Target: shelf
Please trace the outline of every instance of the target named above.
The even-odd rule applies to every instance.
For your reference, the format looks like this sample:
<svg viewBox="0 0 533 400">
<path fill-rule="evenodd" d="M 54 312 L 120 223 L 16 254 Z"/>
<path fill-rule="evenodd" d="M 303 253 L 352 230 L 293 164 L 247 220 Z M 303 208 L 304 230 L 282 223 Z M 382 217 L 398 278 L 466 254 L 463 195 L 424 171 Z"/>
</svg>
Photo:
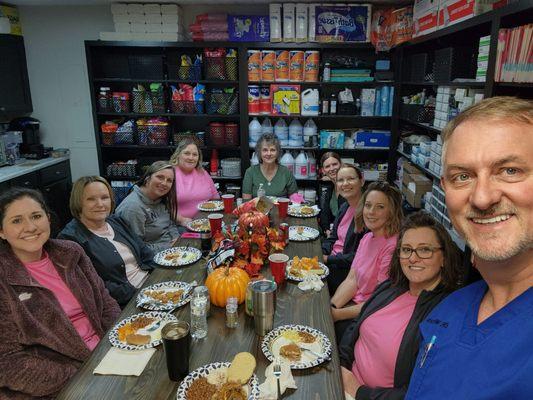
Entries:
<svg viewBox="0 0 533 400">
<path fill-rule="evenodd" d="M 533 82 L 494 82 L 495 87 L 504 87 L 519 88 L 526 89 L 530 90 L 533 89 Z"/>
<path fill-rule="evenodd" d="M 266 118 L 264 117 L 273 118 L 286 118 L 290 119 L 295 118 L 308 118 L 316 120 L 323 120 L 350 119 L 356 122 L 373 123 L 380 123 L 392 120 L 390 116 L 370 116 L 348 115 L 331 115 L 305 116 L 298 114 L 284 115 L 262 114 L 258 115 L 254 115 L 248 114 L 249 118 Z"/>
<path fill-rule="evenodd" d="M 133 145 L 121 144 L 118 144 L 114 145 L 101 145 L 100 147 L 103 149 L 117 149 L 115 150 L 122 149 L 131 149 L 144 150 L 174 150 L 176 146 L 164 145 L 137 145 L 131 144 Z"/>
<path fill-rule="evenodd" d="M 404 122 L 423 129 L 427 130 L 427 131 L 439 134 L 442 132 L 441 129 L 434 127 L 428 124 L 415 122 L 404 118 L 400 118 L 402 122 Z"/>
<path fill-rule="evenodd" d="M 391 149 L 388 147 L 357 147 L 353 148 L 319 148 L 319 151 L 328 151 L 339 152 L 360 151 L 366 151 L 370 152 L 375 151 L 388 151 Z"/>
<path fill-rule="evenodd" d="M 129 181 L 134 182 L 140 179 L 140 177 L 129 177 L 111 176 L 104 176 L 107 181 Z"/>
<path fill-rule="evenodd" d="M 241 177 L 232 177 L 216 176 L 210 175 L 210 176 L 213 180 L 228 181 L 239 181 L 243 178 Z"/>
<path fill-rule="evenodd" d="M 338 43 L 320 43 L 310 42 L 298 43 L 294 42 L 288 43 L 278 42 L 280 43 L 268 42 L 250 42 L 245 44 L 246 48 L 251 49 L 296 49 L 300 50 L 311 49 L 309 50 L 318 49 L 316 50 L 331 49 L 356 50 L 366 50 L 375 51 L 374 46 L 369 42 L 360 42 Z"/>
<path fill-rule="evenodd" d="M 434 178 L 438 179 L 442 178 L 441 177 L 428 169 L 417 164 L 414 164 L 416 167 L 423 171 L 428 175 L 429 175 Z M 411 162 L 410 155 L 399 150 L 397 150 L 398 153 L 405 158 Z"/>
<path fill-rule="evenodd" d="M 281 146 L 281 149 L 284 150 L 298 150 L 311 151 L 315 151 L 321 149 L 318 147 L 297 147 L 285 146 Z M 255 147 L 249 147 L 250 151 L 255 151 Z"/>
<path fill-rule="evenodd" d="M 459 86 L 475 88 L 484 88 L 486 84 L 485 82 L 470 81 L 464 82 L 416 82 L 409 81 L 405 82 L 401 82 L 402 85 L 415 86 Z"/>
<path fill-rule="evenodd" d="M 238 114 L 230 115 L 206 114 L 189 114 L 167 113 L 127 113 L 105 112 L 97 112 L 97 115 L 101 116 L 122 117 L 173 117 L 196 118 L 221 119 L 237 119 L 241 117 Z"/>
<path fill-rule="evenodd" d="M 199 80 L 199 81 L 175 79 L 155 79 L 133 78 L 94 78 L 92 82 L 117 83 L 183 83 L 194 84 L 198 83 L 205 84 L 215 84 L 234 85 L 238 85 L 240 81 L 224 80 Z"/>
<path fill-rule="evenodd" d="M 274 84 L 285 85 L 283 84 L 292 85 L 311 86 L 318 87 L 341 86 L 341 87 L 348 86 L 367 87 L 386 86 L 395 84 L 391 81 L 383 82 L 372 81 L 368 82 L 307 82 L 284 81 L 286 82 L 272 81 L 249 81 L 249 85 L 267 85 Z"/>
</svg>

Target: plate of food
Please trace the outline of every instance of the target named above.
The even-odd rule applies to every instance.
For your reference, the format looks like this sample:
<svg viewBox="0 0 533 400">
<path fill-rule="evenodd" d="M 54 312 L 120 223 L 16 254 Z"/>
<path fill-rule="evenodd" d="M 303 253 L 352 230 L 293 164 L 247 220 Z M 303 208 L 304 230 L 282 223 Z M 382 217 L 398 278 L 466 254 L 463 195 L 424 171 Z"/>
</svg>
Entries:
<svg viewBox="0 0 533 400">
<path fill-rule="evenodd" d="M 177 281 L 169 281 L 155 284 L 142 289 L 137 296 L 136 302 L 137 306 L 150 310 L 159 311 L 164 310 L 168 310 L 185 305 L 191 300 L 191 285 L 185 282 Z"/>
<path fill-rule="evenodd" d="M 232 362 L 216 362 L 202 366 L 193 371 L 183 379 L 177 391 L 177 400 L 225 400 L 229 399 L 236 400 L 254 400 L 259 398 L 259 383 L 256 375 L 253 373 L 256 366 L 256 361 L 252 354 L 244 352 L 237 354 Z"/>
<path fill-rule="evenodd" d="M 215 200 L 211 200 L 209 201 L 203 202 L 197 205 L 198 210 L 208 212 L 222 211 L 224 208 L 223 201 Z"/>
<path fill-rule="evenodd" d="M 200 233 L 205 232 L 210 232 L 210 227 L 209 220 L 206 218 L 201 218 L 195 220 L 189 221 L 186 225 L 187 228 L 191 231 Z"/>
<path fill-rule="evenodd" d="M 167 322 L 178 321 L 174 315 L 159 311 L 150 311 L 133 315 L 123 320 L 114 326 L 109 333 L 109 339 L 111 344 L 115 347 L 127 350 L 140 350 L 155 347 L 161 343 L 161 330 Z M 164 317 L 166 322 L 163 321 Z"/>
<path fill-rule="evenodd" d="M 296 256 L 287 263 L 287 279 L 300 282 L 304 280 L 304 277 L 309 274 L 313 274 L 318 275 L 321 279 L 325 279 L 329 274 L 329 268 L 324 264 L 318 261 L 318 257 L 309 258 L 307 257 L 301 257 Z"/>
<path fill-rule="evenodd" d="M 289 241 L 296 241 L 301 242 L 314 240 L 318 238 L 320 234 L 318 230 L 314 228 L 305 226 L 289 226 Z"/>
<path fill-rule="evenodd" d="M 271 362 L 277 357 L 282 357 L 289 361 L 291 369 L 304 369 L 316 366 L 331 358 L 331 342 L 322 332 L 309 326 L 288 324 L 278 327 L 268 333 L 264 338 L 261 344 L 261 347 L 264 354 Z"/>
<path fill-rule="evenodd" d="M 316 206 L 298 205 L 290 205 L 288 208 L 288 215 L 295 217 L 302 218 L 316 217 L 320 213 L 320 209 L 315 205 Z"/>
<path fill-rule="evenodd" d="M 160 265 L 165 266 L 183 266 L 188 265 L 194 263 L 200 259 L 202 255 L 201 251 L 196 248 L 188 246 L 189 247 L 175 247 L 162 251 L 158 253 L 154 256 L 154 262 Z"/>
</svg>

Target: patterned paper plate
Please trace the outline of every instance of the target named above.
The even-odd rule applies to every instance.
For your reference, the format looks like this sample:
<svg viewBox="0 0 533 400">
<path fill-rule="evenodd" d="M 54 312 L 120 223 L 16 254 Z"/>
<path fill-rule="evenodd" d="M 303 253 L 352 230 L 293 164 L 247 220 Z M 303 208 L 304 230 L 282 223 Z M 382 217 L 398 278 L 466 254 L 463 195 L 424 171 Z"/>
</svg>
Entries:
<svg viewBox="0 0 533 400">
<path fill-rule="evenodd" d="M 142 289 L 137 296 L 136 303 L 137 307 L 141 307 L 150 310 L 160 311 L 165 310 L 169 310 L 176 307 L 180 307 L 188 303 L 191 299 L 191 287 L 189 283 L 178 281 L 169 281 L 155 284 Z M 166 301 L 168 302 L 163 302 L 152 297 L 146 294 L 150 291 L 166 291 L 171 292 L 179 290 L 184 291 L 180 297 L 178 302 Z"/>
<path fill-rule="evenodd" d="M 186 226 L 190 231 L 201 233 L 204 232 L 210 232 L 210 227 L 209 220 L 206 218 L 201 218 L 188 222 Z"/>
<path fill-rule="evenodd" d="M 293 281 L 301 282 L 304 280 L 303 276 L 296 275 L 293 273 L 291 271 L 292 264 L 293 260 L 291 260 L 287 263 L 286 272 L 286 278 Z M 321 279 L 325 279 L 329 274 L 329 268 L 324 264 L 320 262 L 319 261 L 319 266 L 324 272 L 321 274 L 317 274 Z"/>
<path fill-rule="evenodd" d="M 197 206 L 198 210 L 208 212 L 213 212 L 225 210 L 224 209 L 223 201 L 215 200 L 211 200 L 201 203 Z"/>
<path fill-rule="evenodd" d="M 279 354 L 279 348 L 284 345 L 296 341 L 299 346 L 304 346 L 312 350 L 320 355 L 320 357 L 313 353 L 303 350 L 299 361 L 290 361 L 290 369 L 304 369 L 316 366 L 331 358 L 331 342 L 322 332 L 309 326 L 289 324 L 274 329 L 265 336 L 261 344 L 261 349 L 268 360 L 272 362 Z M 301 341 L 298 332 L 303 332 L 312 335 L 316 340 L 311 343 L 305 343 Z"/>
<path fill-rule="evenodd" d="M 161 337 L 161 329 L 167 322 L 162 322 L 159 327 L 159 328 L 151 332 L 142 332 L 142 334 L 149 334 L 152 338 L 150 343 L 143 345 L 134 345 L 128 344 L 124 341 L 119 340 L 119 334 L 118 329 L 140 317 L 151 317 L 155 319 L 149 326 L 156 322 L 161 320 L 166 314 L 165 312 L 157 311 L 148 311 L 150 312 L 141 313 L 133 315 L 121 321 L 114 326 L 109 333 L 109 338 L 111 345 L 118 348 L 128 350 L 140 350 L 154 347 L 158 345 L 162 342 Z M 173 321 L 177 321 L 177 319 L 174 315 L 170 314 L 166 316 L 166 321 L 170 322 Z"/>
<path fill-rule="evenodd" d="M 318 238 L 320 234 L 318 230 L 314 228 L 305 226 L 289 226 L 289 240 L 292 241 L 302 242 L 314 240 Z"/>
<path fill-rule="evenodd" d="M 193 382 L 197 379 L 204 377 L 206 377 L 213 371 L 223 367 L 229 367 L 231 363 L 229 362 L 217 362 L 208 364 L 198 368 L 187 375 L 181 383 L 177 391 L 177 400 L 187 400 L 187 392 Z M 258 399 L 259 395 L 259 385 L 257 376 L 254 373 L 247 384 L 248 394 L 248 400 L 253 400 Z"/>
<path fill-rule="evenodd" d="M 320 213 L 320 209 L 317 207 L 294 205 L 290 205 L 288 208 L 288 215 L 295 217 L 301 218 L 305 218 L 316 217 Z"/>
<path fill-rule="evenodd" d="M 165 266 L 184 266 L 195 263 L 197 261 L 201 258 L 202 254 L 200 250 L 193 247 L 174 247 L 157 253 L 154 257 L 154 262 L 160 265 Z"/>
</svg>

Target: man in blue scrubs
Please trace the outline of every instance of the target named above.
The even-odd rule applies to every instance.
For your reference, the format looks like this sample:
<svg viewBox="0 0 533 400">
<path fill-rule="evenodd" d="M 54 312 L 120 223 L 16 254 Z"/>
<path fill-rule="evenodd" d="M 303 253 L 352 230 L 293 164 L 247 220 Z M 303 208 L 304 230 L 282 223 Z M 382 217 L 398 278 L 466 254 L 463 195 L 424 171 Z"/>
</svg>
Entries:
<svg viewBox="0 0 533 400">
<path fill-rule="evenodd" d="M 465 399 L 472 400 L 483 399 L 522 400 L 533 398 L 533 102 L 509 97 L 495 97 L 483 101 L 465 111 L 449 123 L 443 131 L 443 174 L 441 182 L 445 192 L 448 212 L 456 229 L 465 239 L 472 250 L 475 265 L 483 279 L 450 295 L 420 324 L 422 343 L 406 399 Z"/>
</svg>

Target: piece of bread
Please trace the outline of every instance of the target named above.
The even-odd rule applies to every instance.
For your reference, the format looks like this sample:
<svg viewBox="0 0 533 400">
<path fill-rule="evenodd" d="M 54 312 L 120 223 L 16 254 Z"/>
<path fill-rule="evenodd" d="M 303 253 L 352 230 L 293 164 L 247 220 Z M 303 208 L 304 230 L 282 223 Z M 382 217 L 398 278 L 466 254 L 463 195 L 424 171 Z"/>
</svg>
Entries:
<svg viewBox="0 0 533 400">
<path fill-rule="evenodd" d="M 126 336 L 126 341 L 128 344 L 135 345 L 144 345 L 150 343 L 151 339 L 151 336 L 149 335 L 134 334 L 130 334 Z"/>
<path fill-rule="evenodd" d="M 256 367 L 256 362 L 255 357 L 251 354 L 247 352 L 241 352 L 236 355 L 233 360 L 228 370 L 227 378 L 228 382 L 233 382 L 241 384 L 241 385 L 247 383 L 254 371 Z"/>
</svg>

